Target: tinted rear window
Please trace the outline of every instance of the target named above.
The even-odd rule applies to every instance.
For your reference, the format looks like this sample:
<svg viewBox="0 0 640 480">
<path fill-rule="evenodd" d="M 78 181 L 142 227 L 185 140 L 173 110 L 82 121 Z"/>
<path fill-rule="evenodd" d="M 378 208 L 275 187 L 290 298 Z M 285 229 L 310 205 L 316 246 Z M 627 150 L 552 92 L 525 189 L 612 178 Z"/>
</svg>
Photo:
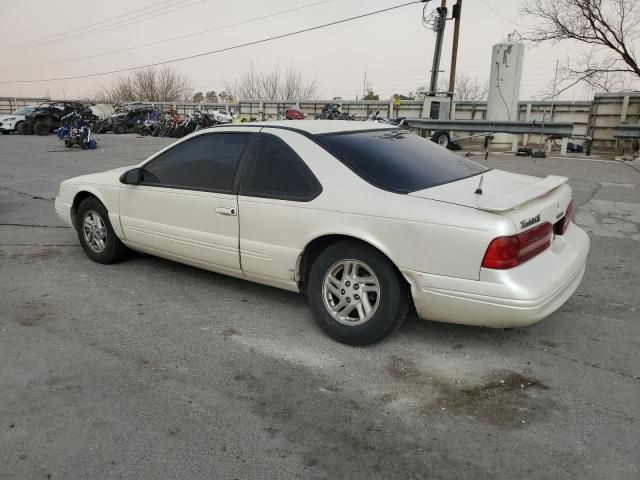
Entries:
<svg viewBox="0 0 640 480">
<path fill-rule="evenodd" d="M 424 189 L 476 175 L 487 170 L 484 166 L 468 160 L 431 142 L 415 134 L 400 130 L 380 130 L 343 134 L 345 133 L 318 135 L 318 140 L 325 148 L 365 180 L 382 189 L 398 193 L 407 193 Z"/>
</svg>

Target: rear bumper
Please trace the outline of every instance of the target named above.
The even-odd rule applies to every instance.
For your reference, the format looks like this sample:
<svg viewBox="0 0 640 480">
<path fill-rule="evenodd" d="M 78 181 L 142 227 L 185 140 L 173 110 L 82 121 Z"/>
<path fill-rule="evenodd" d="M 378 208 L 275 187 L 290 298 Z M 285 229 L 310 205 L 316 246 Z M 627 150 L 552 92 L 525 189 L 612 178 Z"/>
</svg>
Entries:
<svg viewBox="0 0 640 480">
<path fill-rule="evenodd" d="M 519 327 L 530 325 L 550 315 L 564 304 L 576 290 L 583 278 L 590 243 L 588 235 L 572 223 L 562 237 L 558 236 L 548 250 L 516 268 L 505 270 L 481 269 L 480 280 L 470 280 L 429 274 L 407 270 L 401 270 L 411 285 L 412 294 L 418 315 L 425 319 L 446 322 L 498 328 Z"/>
<path fill-rule="evenodd" d="M 65 224 L 73 228 L 73 225 L 71 213 L 71 205 L 60 201 L 59 197 L 55 197 L 54 206 L 56 213 L 61 219 Z"/>
</svg>

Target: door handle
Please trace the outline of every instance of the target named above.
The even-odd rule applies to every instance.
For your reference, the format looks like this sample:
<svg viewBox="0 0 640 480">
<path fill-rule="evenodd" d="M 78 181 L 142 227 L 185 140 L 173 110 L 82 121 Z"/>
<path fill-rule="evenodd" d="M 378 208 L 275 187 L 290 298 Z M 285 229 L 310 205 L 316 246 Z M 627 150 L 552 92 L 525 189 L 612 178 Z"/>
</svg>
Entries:
<svg viewBox="0 0 640 480">
<path fill-rule="evenodd" d="M 233 216 L 237 216 L 237 209 L 238 208 L 234 207 L 221 206 L 216 208 L 216 213 L 222 215 Z"/>
</svg>

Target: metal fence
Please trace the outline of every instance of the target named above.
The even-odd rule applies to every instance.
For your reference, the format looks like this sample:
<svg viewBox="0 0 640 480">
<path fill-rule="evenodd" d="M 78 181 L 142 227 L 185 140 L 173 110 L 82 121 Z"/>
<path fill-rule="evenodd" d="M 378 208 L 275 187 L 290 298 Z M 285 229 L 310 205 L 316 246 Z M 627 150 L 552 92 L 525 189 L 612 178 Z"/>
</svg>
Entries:
<svg viewBox="0 0 640 480">
<path fill-rule="evenodd" d="M 593 138 L 594 147 L 598 148 L 613 149 L 616 145 L 615 128 L 621 124 L 640 124 L 640 92 L 597 93 L 592 101 L 558 101 L 554 102 L 542 101 L 519 101 L 519 121 L 574 122 L 574 133 L 579 136 L 589 136 Z M 160 108 L 171 107 L 183 115 L 198 110 L 231 108 L 237 113 L 249 119 L 256 120 L 275 119 L 283 115 L 287 108 L 296 108 L 311 117 L 322 110 L 325 104 L 338 103 L 343 111 L 360 118 L 365 118 L 370 111 L 380 111 L 380 116 L 441 119 L 449 119 L 449 103 L 447 99 L 436 97 L 428 97 L 423 100 L 402 100 L 398 103 L 391 100 L 307 100 L 303 101 L 241 100 L 230 106 L 220 103 L 160 102 L 152 104 Z M 486 119 L 486 102 L 456 101 L 451 106 L 451 119 Z M 23 106 L 38 104 L 48 100 L 44 98 L 26 98 L 0 97 L 0 114 L 10 113 Z"/>
</svg>

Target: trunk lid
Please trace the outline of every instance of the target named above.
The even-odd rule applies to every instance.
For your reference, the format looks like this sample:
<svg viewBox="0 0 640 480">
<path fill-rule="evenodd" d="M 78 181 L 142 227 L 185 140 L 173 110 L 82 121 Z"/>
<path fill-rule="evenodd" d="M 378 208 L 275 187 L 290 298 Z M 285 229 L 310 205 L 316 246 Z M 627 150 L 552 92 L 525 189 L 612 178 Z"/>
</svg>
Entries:
<svg viewBox="0 0 640 480">
<path fill-rule="evenodd" d="M 569 180 L 565 177 L 551 175 L 543 178 L 497 170 L 491 170 L 482 174 L 446 184 L 410 193 L 411 196 L 450 203 L 504 215 L 512 219 L 518 231 L 546 222 L 554 224 L 563 217 L 571 198 L 571 188 L 565 183 Z M 482 178 L 482 194 L 475 194 Z"/>
</svg>

